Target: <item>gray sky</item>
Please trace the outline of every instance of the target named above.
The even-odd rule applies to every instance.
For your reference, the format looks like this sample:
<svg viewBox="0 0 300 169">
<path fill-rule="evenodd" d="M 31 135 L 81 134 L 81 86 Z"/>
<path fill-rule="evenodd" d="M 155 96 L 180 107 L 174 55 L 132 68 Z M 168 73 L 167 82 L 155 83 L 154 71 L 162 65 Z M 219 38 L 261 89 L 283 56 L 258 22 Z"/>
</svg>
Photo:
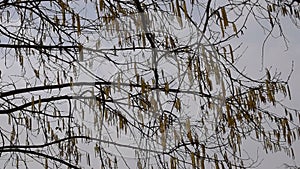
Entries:
<svg viewBox="0 0 300 169">
<path fill-rule="evenodd" d="M 300 60 L 299 56 L 300 50 L 300 37 L 299 30 L 293 25 L 288 21 L 282 19 L 285 33 L 289 41 L 289 50 L 285 52 L 286 47 L 282 38 L 276 39 L 272 38 L 267 41 L 265 50 L 264 63 L 264 67 L 270 68 L 272 65 L 271 73 L 278 69 L 278 72 L 282 72 L 282 78 L 285 80 L 291 68 L 292 62 L 294 60 L 294 71 L 292 75 L 289 83 L 291 88 L 292 96 L 292 101 L 285 100 L 284 102 L 291 107 L 295 108 L 300 109 L 300 104 L 296 104 L 300 102 L 300 92 L 298 91 L 299 81 L 297 77 L 300 73 Z M 247 49 L 243 56 L 238 63 L 242 69 L 246 65 L 246 71 L 249 76 L 256 77 L 265 73 L 264 68 L 262 72 L 260 71 L 262 58 L 261 55 L 261 47 L 265 36 L 262 31 L 257 25 L 250 22 L 247 25 L 248 29 L 245 31 L 245 35 L 240 38 L 235 40 L 237 43 L 241 42 L 245 43 L 243 44 L 242 49 L 248 48 Z M 295 163 L 282 152 L 267 155 L 260 152 L 259 159 L 265 159 L 257 169 L 270 168 L 283 168 L 282 164 L 287 163 L 290 165 L 296 165 L 300 166 L 300 142 L 298 141 L 294 143 L 294 149 L 296 157 Z M 251 153 L 256 153 L 256 146 L 249 144 L 249 150 L 245 149 Z M 241 54 L 242 50 L 239 50 L 238 54 Z"/>
<path fill-rule="evenodd" d="M 271 72 L 277 71 L 282 73 L 282 77 L 284 81 L 287 77 L 292 67 L 292 62 L 294 62 L 294 71 L 289 82 L 290 88 L 291 90 L 292 100 L 284 99 L 284 103 L 290 107 L 300 109 L 300 94 L 299 89 L 300 81 L 299 77 L 300 71 L 300 30 L 290 22 L 289 18 L 281 20 L 284 32 L 289 42 L 288 45 L 288 51 L 282 38 L 270 38 L 267 42 L 265 46 L 265 54 L 263 59 L 264 63 L 264 67 L 268 68 L 272 67 Z M 262 29 L 257 26 L 254 22 L 248 22 L 248 28 L 245 32 L 244 36 L 240 38 L 244 44 L 243 46 L 244 50 L 247 46 L 247 49 L 243 56 L 239 61 L 239 65 L 242 67 L 246 66 L 246 70 L 249 75 L 253 77 L 264 74 L 266 70 L 260 71 L 262 58 L 261 56 L 262 48 L 261 49 L 265 36 Z M 300 142 L 298 139 L 293 145 L 296 158 L 294 161 L 290 158 L 286 156 L 284 152 L 271 153 L 267 154 L 263 153 L 259 153 L 259 158 L 264 159 L 258 169 L 264 169 L 268 168 L 273 169 L 280 168 L 284 168 L 283 163 L 300 166 Z M 252 149 L 252 145 L 249 145 L 249 152 L 256 153 L 257 149 Z M 282 111 L 280 110 L 277 112 L 282 113 Z"/>
</svg>

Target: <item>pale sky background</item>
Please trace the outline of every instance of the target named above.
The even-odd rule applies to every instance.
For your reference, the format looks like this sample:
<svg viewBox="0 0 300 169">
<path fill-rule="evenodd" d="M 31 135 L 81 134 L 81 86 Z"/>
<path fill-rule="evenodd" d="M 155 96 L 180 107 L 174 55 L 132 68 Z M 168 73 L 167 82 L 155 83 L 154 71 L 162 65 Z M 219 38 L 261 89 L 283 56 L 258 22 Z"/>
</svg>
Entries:
<svg viewBox="0 0 300 169">
<path fill-rule="evenodd" d="M 295 108 L 300 109 L 300 104 L 299 106 L 300 98 L 299 86 L 300 82 L 299 78 L 300 70 L 300 30 L 295 28 L 295 27 L 288 19 L 283 21 L 283 26 L 284 32 L 289 41 L 288 45 L 288 49 L 286 52 L 286 47 L 282 38 L 275 39 L 271 37 L 267 42 L 265 48 L 264 67 L 268 67 L 272 66 L 271 73 L 275 71 L 282 72 L 282 78 L 286 79 L 291 69 L 292 61 L 294 61 L 294 71 L 291 77 L 289 84 L 291 89 L 292 97 L 291 101 L 285 99 L 285 103 L 291 107 Z M 246 25 L 248 29 L 243 32 L 246 34 L 235 41 L 239 42 L 243 42 L 242 49 L 248 48 L 238 63 L 241 69 L 246 65 L 246 71 L 249 76 L 256 77 L 261 75 L 265 73 L 264 68 L 261 73 L 261 63 L 262 59 L 261 54 L 262 46 L 265 35 L 263 33 L 262 29 L 255 24 L 250 22 Z M 256 168 L 261 169 L 271 169 L 284 168 L 283 163 L 286 163 L 290 165 L 296 165 L 300 166 L 300 141 L 298 141 L 293 144 L 296 157 L 294 161 L 290 158 L 286 156 L 284 152 L 275 153 L 271 153 L 267 155 L 263 153 L 259 154 L 259 160 L 264 159 L 261 164 Z M 257 147 L 249 144 L 249 147 L 247 147 L 247 151 L 253 154 L 257 152 Z M 239 50 L 237 54 L 241 54 L 243 50 Z"/>
<path fill-rule="evenodd" d="M 291 69 L 292 61 L 294 62 L 294 71 L 289 82 L 290 88 L 291 90 L 292 100 L 285 99 L 284 103 L 290 107 L 300 109 L 300 94 L 299 89 L 300 81 L 299 77 L 300 71 L 300 30 L 290 22 L 289 18 L 281 20 L 284 32 L 289 42 L 288 45 L 288 51 L 282 38 L 276 38 L 278 39 L 271 38 L 268 40 L 265 46 L 264 67 L 270 68 L 272 66 L 271 72 L 277 71 L 282 73 L 282 79 L 286 79 Z M 240 38 L 244 45 L 243 46 L 244 50 L 247 47 L 246 51 L 243 56 L 239 61 L 239 65 L 242 67 L 246 66 L 246 71 L 251 77 L 256 77 L 265 73 L 265 68 L 261 73 L 261 63 L 262 59 L 261 55 L 263 42 L 266 35 L 264 34 L 262 29 L 257 26 L 254 22 L 249 22 L 247 25 L 247 29 L 244 36 Z M 286 163 L 289 165 L 296 165 L 300 168 L 300 142 L 298 139 L 293 145 L 296 158 L 294 161 L 290 158 L 286 156 L 285 152 L 280 152 L 268 154 L 263 153 L 259 154 L 259 158 L 264 159 L 261 164 L 261 165 L 256 168 L 261 169 L 279 169 L 284 168 L 283 164 Z M 249 152 L 256 153 L 257 149 L 249 145 Z M 284 113 L 279 110 L 278 113 Z"/>
</svg>

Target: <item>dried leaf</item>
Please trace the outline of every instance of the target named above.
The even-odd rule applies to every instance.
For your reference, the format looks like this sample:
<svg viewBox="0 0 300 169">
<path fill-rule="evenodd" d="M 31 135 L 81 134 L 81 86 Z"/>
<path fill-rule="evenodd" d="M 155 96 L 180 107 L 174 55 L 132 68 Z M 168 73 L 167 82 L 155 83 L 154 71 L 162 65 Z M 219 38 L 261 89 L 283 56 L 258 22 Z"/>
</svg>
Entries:
<svg viewBox="0 0 300 169">
<path fill-rule="evenodd" d="M 175 108 L 179 111 L 181 110 L 181 102 L 179 98 L 176 98 L 175 104 Z"/>
<path fill-rule="evenodd" d="M 188 14 L 185 0 L 183 2 L 183 10 L 186 18 L 188 18 Z"/>
<path fill-rule="evenodd" d="M 226 29 L 227 26 L 229 26 L 228 21 L 227 14 L 224 6 L 223 8 L 222 6 L 221 11 L 223 20 L 225 29 Z"/>
<path fill-rule="evenodd" d="M 6 12 L 7 16 L 7 23 L 11 22 L 10 21 L 10 11 L 9 10 L 6 11 L 7 13 Z"/>
<path fill-rule="evenodd" d="M 36 78 L 39 78 L 39 70 L 35 69 L 34 70 L 34 71 Z"/>
<path fill-rule="evenodd" d="M 190 131 L 191 130 L 190 119 L 188 117 L 186 120 L 186 126 L 185 126 L 187 131 Z"/>
<path fill-rule="evenodd" d="M 214 154 L 214 158 L 215 164 L 216 169 L 219 169 L 218 160 L 217 154 Z"/>
<path fill-rule="evenodd" d="M 192 131 L 190 130 L 188 131 L 187 132 L 187 136 L 191 144 L 192 143 L 193 143 Z"/>
<path fill-rule="evenodd" d="M 161 138 L 161 143 L 164 150 L 166 149 L 166 136 L 167 132 L 163 132 L 165 133 L 162 133 Z"/>
<path fill-rule="evenodd" d="M 169 38 L 170 42 L 170 44 L 171 48 L 175 48 L 176 47 L 174 39 L 170 36 Z"/>
<path fill-rule="evenodd" d="M 222 37 L 226 37 L 225 36 L 224 28 L 222 20 L 219 20 L 221 29 Z"/>
<path fill-rule="evenodd" d="M 14 141 L 16 134 L 15 127 L 13 126 L 12 128 L 10 140 L 12 143 Z"/>
<path fill-rule="evenodd" d="M 194 152 L 191 152 L 190 155 L 192 163 L 192 167 L 195 169 L 196 169 L 196 163 L 195 156 Z"/>
<path fill-rule="evenodd" d="M 157 112 L 158 110 L 158 106 L 157 102 L 154 98 L 153 95 L 150 100 L 151 107 L 153 112 Z"/>
<path fill-rule="evenodd" d="M 83 45 L 81 44 L 78 45 L 79 55 L 79 61 L 83 62 L 82 61 L 84 60 L 83 53 Z"/>
<path fill-rule="evenodd" d="M 167 81 L 165 84 L 165 89 L 164 87 L 165 91 L 166 96 L 169 92 L 170 87 L 169 89 L 169 83 Z"/>
<path fill-rule="evenodd" d="M 229 44 L 230 53 L 231 57 L 231 62 L 234 63 L 234 58 L 232 46 Z"/>
<path fill-rule="evenodd" d="M 141 92 L 142 94 L 146 93 L 147 89 L 146 91 L 147 85 L 143 78 L 141 78 Z"/>
<path fill-rule="evenodd" d="M 76 14 L 77 28 L 77 35 L 79 36 L 81 33 L 81 29 L 80 18 L 79 14 Z"/>
<path fill-rule="evenodd" d="M 234 22 L 232 22 L 233 31 L 234 31 L 237 36 L 238 36 L 237 28 Z"/>
<path fill-rule="evenodd" d="M 57 84 L 60 85 L 60 75 L 58 70 L 57 73 Z"/>
<path fill-rule="evenodd" d="M 138 169 L 143 169 L 142 163 L 140 162 L 140 158 L 137 163 Z"/>
<path fill-rule="evenodd" d="M 41 96 L 39 94 L 38 106 L 38 110 L 41 111 Z"/>
<path fill-rule="evenodd" d="M 171 169 L 176 169 L 176 164 L 177 166 L 176 160 L 177 159 L 171 156 L 170 159 L 170 163 Z"/>
<path fill-rule="evenodd" d="M 202 156 L 205 157 L 206 155 L 205 149 L 205 145 L 203 144 L 201 144 L 201 146 Z"/>
<path fill-rule="evenodd" d="M 205 169 L 205 165 L 204 162 L 205 162 L 203 157 L 201 160 L 201 169 Z"/>
<path fill-rule="evenodd" d="M 19 57 L 20 66 L 22 66 L 23 68 L 24 60 L 23 55 L 20 54 Z"/>
<path fill-rule="evenodd" d="M 70 77 L 70 88 L 74 87 L 73 86 L 73 79 L 74 78 Z"/>
<path fill-rule="evenodd" d="M 273 26 L 274 28 L 274 23 L 272 17 L 272 16 L 269 10 L 268 11 L 269 20 L 272 28 Z"/>
<path fill-rule="evenodd" d="M 179 1 L 180 0 L 176 0 L 176 13 L 179 18 L 181 18 L 180 6 Z"/>
<path fill-rule="evenodd" d="M 106 99 L 110 98 L 109 97 L 109 95 L 111 91 L 111 87 L 110 86 L 106 86 L 108 87 L 105 87 L 104 91 L 106 96 Z"/>
<path fill-rule="evenodd" d="M 34 105 L 35 105 L 34 100 L 34 96 L 32 96 L 31 101 L 31 107 L 33 112 L 35 108 Z"/>
<path fill-rule="evenodd" d="M 104 4 L 105 6 L 104 0 L 100 0 L 99 5 L 100 3 L 100 11 L 103 11 L 104 9 Z"/>
</svg>

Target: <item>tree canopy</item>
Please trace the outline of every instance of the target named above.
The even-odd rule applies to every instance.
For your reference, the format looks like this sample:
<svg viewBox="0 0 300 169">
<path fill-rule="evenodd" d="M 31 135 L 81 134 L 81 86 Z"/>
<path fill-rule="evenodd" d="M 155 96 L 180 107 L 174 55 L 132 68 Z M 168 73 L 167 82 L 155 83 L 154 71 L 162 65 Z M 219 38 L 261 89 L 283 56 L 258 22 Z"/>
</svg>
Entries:
<svg viewBox="0 0 300 169">
<path fill-rule="evenodd" d="M 290 74 L 286 77 L 281 77 L 280 73 L 267 68 L 259 61 L 258 69 L 264 68 L 265 74 L 260 77 L 251 77 L 236 64 L 241 56 L 236 53 L 244 48 L 240 39 L 247 30 L 248 23 L 252 20 L 257 23 L 259 29 L 264 29 L 267 39 L 276 34 L 283 38 L 283 44 L 286 40 L 280 19 L 290 19 L 295 27 L 299 26 L 299 2 L 294 0 L 272 0 L 266 1 L 242 0 L 238 1 L 196 0 L 143 1 L 95 0 L 76 1 L 66 0 L 6 0 L 0 2 L 0 117 L 0 157 L 4 167 L 30 168 L 34 166 L 42 166 L 46 168 L 137 168 L 244 168 L 255 167 L 258 163 L 253 156 L 248 155 L 244 145 L 245 140 L 258 144 L 268 153 L 283 151 L 291 158 L 296 158 L 292 145 L 300 136 L 300 115 L 298 110 L 284 105 L 284 100 L 292 99 L 289 87 Z"/>
</svg>

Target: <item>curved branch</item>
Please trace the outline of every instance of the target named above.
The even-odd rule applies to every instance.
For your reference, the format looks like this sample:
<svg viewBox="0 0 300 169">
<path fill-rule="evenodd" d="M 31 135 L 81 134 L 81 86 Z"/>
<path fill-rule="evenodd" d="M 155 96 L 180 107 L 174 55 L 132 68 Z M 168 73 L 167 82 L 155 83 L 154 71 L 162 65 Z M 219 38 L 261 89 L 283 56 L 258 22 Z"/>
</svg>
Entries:
<svg viewBox="0 0 300 169">
<path fill-rule="evenodd" d="M 72 168 L 79 169 L 80 169 L 80 168 L 62 159 L 57 158 L 53 156 L 38 152 L 22 149 L 17 148 L 13 147 L 12 147 L 8 149 L 2 149 L 1 147 L 0 152 L 17 152 L 27 154 L 31 154 L 44 157 L 58 162 Z"/>
</svg>

